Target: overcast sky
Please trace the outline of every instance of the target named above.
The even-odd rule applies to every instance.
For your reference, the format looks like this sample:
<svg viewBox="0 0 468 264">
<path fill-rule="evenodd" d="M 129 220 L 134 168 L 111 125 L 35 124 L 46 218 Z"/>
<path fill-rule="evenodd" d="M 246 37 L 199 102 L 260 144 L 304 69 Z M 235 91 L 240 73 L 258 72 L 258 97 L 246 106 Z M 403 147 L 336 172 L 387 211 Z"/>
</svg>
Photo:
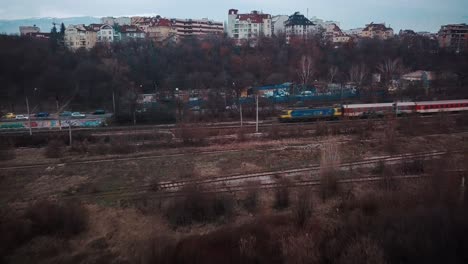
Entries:
<svg viewBox="0 0 468 264">
<path fill-rule="evenodd" d="M 243 12 L 249 12 L 253 10 L 259 10 L 273 15 L 278 14 L 292 14 L 295 10 L 306 14 L 309 7 L 309 17 L 316 16 L 323 19 L 340 21 L 343 29 L 361 27 L 370 22 L 385 22 L 390 25 L 396 30 L 403 28 L 410 28 L 419 31 L 425 30 L 434 32 L 438 30 L 441 24 L 456 23 L 468 23 L 468 0 L 317 0 L 239 0 L 235 1 L 213 0 L 129 0 L 124 1 L 116 0 L 0 0 L 0 19 L 10 19 L 40 17 L 102 16 L 138 15 L 145 14 L 158 14 L 165 17 L 190 18 L 208 18 L 220 21 L 226 21 L 228 9 L 235 8 Z"/>
</svg>

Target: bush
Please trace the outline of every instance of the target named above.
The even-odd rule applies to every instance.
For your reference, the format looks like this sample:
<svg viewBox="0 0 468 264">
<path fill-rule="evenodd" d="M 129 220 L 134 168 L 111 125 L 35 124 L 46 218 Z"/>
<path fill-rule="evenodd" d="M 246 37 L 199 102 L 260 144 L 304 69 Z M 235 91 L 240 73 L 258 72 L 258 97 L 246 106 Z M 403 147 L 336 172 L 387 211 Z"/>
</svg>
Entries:
<svg viewBox="0 0 468 264">
<path fill-rule="evenodd" d="M 65 147 L 62 141 L 55 139 L 50 141 L 49 140 L 48 144 L 45 149 L 45 156 L 48 158 L 58 158 L 62 157 L 64 150 Z"/>
<path fill-rule="evenodd" d="M 9 256 L 18 248 L 37 237 L 20 255 L 32 254 L 36 256 L 40 256 L 47 257 L 58 252 L 54 249 L 61 248 L 58 241 L 69 238 L 86 230 L 88 222 L 88 215 L 86 210 L 79 204 L 74 202 L 62 203 L 58 203 L 47 201 L 41 201 L 30 205 L 25 209 L 24 213 L 20 213 L 12 209 L 4 209 L 0 211 L 0 263 L 2 263 L 2 257 Z M 41 247 L 41 243 L 35 243 L 38 241 L 47 242 L 46 247 Z M 53 236 L 56 238 L 49 238 L 46 236 Z"/>
<path fill-rule="evenodd" d="M 289 186 L 287 186 L 291 183 L 286 179 L 281 179 L 277 182 L 279 183 L 279 187 L 275 189 L 274 196 L 274 201 L 273 208 L 278 209 L 276 210 L 281 210 L 289 207 L 290 203 L 290 199 L 289 194 L 290 196 L 289 190 Z"/>
<path fill-rule="evenodd" d="M 11 160 L 16 158 L 14 145 L 11 141 L 11 140 L 0 141 L 0 161 L 2 161 Z"/>
<path fill-rule="evenodd" d="M 312 199 L 311 190 L 307 189 L 302 191 L 298 194 L 296 207 L 294 207 L 293 211 L 293 215 L 295 223 L 298 227 L 304 227 L 307 223 L 312 214 L 312 210 L 313 208 L 312 203 Z"/>
<path fill-rule="evenodd" d="M 247 132 L 245 128 L 239 128 L 241 129 L 237 129 L 237 140 L 240 142 L 246 141 L 247 138 L 246 137 Z"/>
<path fill-rule="evenodd" d="M 232 215 L 234 204 L 232 197 L 224 195 L 211 193 L 204 193 L 200 187 L 196 186 L 188 186 L 183 191 L 187 194 L 183 197 L 174 198 L 173 202 L 166 211 L 166 216 L 171 224 L 174 226 L 183 226 L 190 225 L 195 222 L 202 223 L 215 221 L 223 217 L 228 217 Z"/>
<path fill-rule="evenodd" d="M 246 196 L 242 202 L 243 207 L 250 213 L 254 213 L 256 212 L 258 208 L 259 190 L 257 188 L 249 190 Z M 255 186 L 259 183 L 254 182 L 249 185 Z"/>
<path fill-rule="evenodd" d="M 136 147 L 128 142 L 127 140 L 121 139 L 116 139 L 118 140 L 113 140 L 110 146 L 110 151 L 109 149 L 110 154 L 128 154 L 136 152 Z"/>
<path fill-rule="evenodd" d="M 344 251 L 344 252 L 338 260 L 338 263 L 343 264 L 359 264 L 363 263 L 374 264 L 383 264 L 387 263 L 385 259 L 384 252 L 378 243 L 367 237 L 363 237 L 355 240 L 349 243 L 348 247 Z"/>
<path fill-rule="evenodd" d="M 31 221 L 25 219 L 20 215 L 11 209 L 7 208 L 3 208 L 0 212 L 0 263 L 3 263 L 2 258 L 10 254 L 18 247 L 29 240 L 33 237 L 31 226 Z"/>
<path fill-rule="evenodd" d="M 154 233 L 149 239 L 136 243 L 135 251 L 135 255 L 131 256 L 132 260 L 131 263 L 146 264 L 150 264 L 157 263 L 161 264 L 168 263 L 172 263 L 172 259 L 175 253 L 175 241 L 171 237 Z"/>
<path fill-rule="evenodd" d="M 32 222 L 32 232 L 36 235 L 55 235 L 66 238 L 80 233 L 86 230 L 88 222 L 88 215 L 86 209 L 76 202 L 69 202 L 60 204 L 48 201 L 40 201 L 35 203 L 26 210 L 25 214 L 25 218 Z"/>
<path fill-rule="evenodd" d="M 208 135 L 207 131 L 206 130 L 202 128 L 198 128 L 190 127 L 186 125 L 181 125 L 177 128 L 176 129 L 176 133 L 177 137 L 181 138 L 182 142 L 186 145 L 203 145 Z"/>
<path fill-rule="evenodd" d="M 317 122 L 315 128 L 315 136 L 327 136 L 329 133 L 327 124 L 323 122 Z"/>
<path fill-rule="evenodd" d="M 270 126 L 270 128 L 268 132 L 268 137 L 271 139 L 280 139 L 281 137 L 281 131 L 279 127 L 276 125 L 274 124 Z"/>
<path fill-rule="evenodd" d="M 337 143 L 333 141 L 325 143 L 321 150 L 320 165 L 320 190 L 322 198 L 326 199 L 337 194 L 339 190 L 338 189 L 338 184 L 337 177 L 339 173 L 340 161 L 340 156 L 338 148 Z"/>
</svg>

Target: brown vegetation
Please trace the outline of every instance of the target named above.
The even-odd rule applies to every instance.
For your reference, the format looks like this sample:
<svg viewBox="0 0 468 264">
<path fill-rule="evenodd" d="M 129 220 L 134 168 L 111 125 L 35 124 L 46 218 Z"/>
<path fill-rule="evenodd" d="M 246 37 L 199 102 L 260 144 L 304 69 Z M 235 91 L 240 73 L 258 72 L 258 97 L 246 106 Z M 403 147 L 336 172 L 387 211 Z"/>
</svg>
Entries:
<svg viewBox="0 0 468 264">
<path fill-rule="evenodd" d="M 208 193 L 204 192 L 199 186 L 189 186 L 184 188 L 185 196 L 178 198 L 174 198 L 172 202 L 166 210 L 166 216 L 168 220 L 174 227 L 190 225 L 193 223 L 202 223 L 211 222 L 219 220 L 223 217 L 227 218 L 231 216 L 234 205 L 234 201 L 231 197 L 227 195 Z"/>
<path fill-rule="evenodd" d="M 10 140 L 6 140 L 0 139 L 0 161 L 3 161 L 15 159 L 16 155 L 15 154 L 15 150 L 14 145 Z"/>
<path fill-rule="evenodd" d="M 320 160 L 320 182 L 321 180 L 320 190 L 322 198 L 325 199 L 332 197 L 338 193 L 338 187 L 337 178 L 339 175 L 339 166 L 341 162 L 340 154 L 337 143 L 333 141 L 329 141 L 322 146 Z"/>
<path fill-rule="evenodd" d="M 5 257 L 13 254 L 15 250 L 31 240 L 30 249 L 22 249 L 30 252 L 36 252 L 36 257 L 46 257 L 60 253 L 63 249 L 61 243 L 55 239 L 68 239 L 86 230 L 88 223 L 88 217 L 86 209 L 76 202 L 58 203 L 47 201 L 39 201 L 28 206 L 24 212 L 20 213 L 6 209 L 2 210 L 0 217 L 0 230 L 2 235 L 0 237 L 0 256 Z M 36 241 L 47 242 L 47 246 L 40 243 Z M 38 240 L 33 239 L 44 237 Z"/>
<path fill-rule="evenodd" d="M 63 151 L 64 153 L 65 146 L 63 142 L 63 141 L 57 139 L 49 141 L 45 149 L 44 155 L 48 158 L 58 158 L 62 157 Z"/>
</svg>

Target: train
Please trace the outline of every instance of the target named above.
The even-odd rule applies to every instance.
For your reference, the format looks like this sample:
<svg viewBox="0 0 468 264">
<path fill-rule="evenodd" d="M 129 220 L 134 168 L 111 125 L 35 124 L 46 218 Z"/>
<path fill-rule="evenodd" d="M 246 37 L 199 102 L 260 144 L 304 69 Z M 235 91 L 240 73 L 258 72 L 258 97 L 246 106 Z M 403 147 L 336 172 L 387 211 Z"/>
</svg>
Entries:
<svg viewBox="0 0 468 264">
<path fill-rule="evenodd" d="M 325 120 L 338 120 L 342 118 L 366 118 L 381 117 L 392 114 L 394 115 L 423 114 L 430 114 L 444 112 L 457 112 L 468 111 L 468 100 L 464 99 L 460 100 L 429 101 L 415 102 L 404 102 L 386 103 L 364 104 L 344 104 L 331 107 L 313 108 L 304 108 L 284 109 L 278 118 L 280 122 L 302 121 Z"/>
</svg>

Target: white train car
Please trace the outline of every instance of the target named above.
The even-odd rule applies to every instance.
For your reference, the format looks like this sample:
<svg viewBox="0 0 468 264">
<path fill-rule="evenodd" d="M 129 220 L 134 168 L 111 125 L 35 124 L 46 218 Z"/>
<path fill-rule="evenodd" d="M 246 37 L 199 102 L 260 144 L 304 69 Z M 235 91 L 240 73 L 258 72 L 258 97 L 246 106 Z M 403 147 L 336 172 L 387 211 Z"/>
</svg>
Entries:
<svg viewBox="0 0 468 264">
<path fill-rule="evenodd" d="M 343 116 L 346 117 L 362 117 L 379 116 L 383 116 L 394 112 L 394 104 L 392 103 L 377 103 L 375 104 L 347 104 L 343 105 Z"/>
<path fill-rule="evenodd" d="M 417 113 L 426 114 L 444 112 L 455 112 L 468 111 L 468 100 L 464 99 L 466 100 L 452 100 L 436 101 L 416 102 L 416 111 Z"/>
<path fill-rule="evenodd" d="M 416 103 L 414 102 L 397 102 L 395 106 L 394 112 L 395 111 L 396 111 L 398 115 L 407 114 L 411 114 L 416 112 Z"/>
</svg>

